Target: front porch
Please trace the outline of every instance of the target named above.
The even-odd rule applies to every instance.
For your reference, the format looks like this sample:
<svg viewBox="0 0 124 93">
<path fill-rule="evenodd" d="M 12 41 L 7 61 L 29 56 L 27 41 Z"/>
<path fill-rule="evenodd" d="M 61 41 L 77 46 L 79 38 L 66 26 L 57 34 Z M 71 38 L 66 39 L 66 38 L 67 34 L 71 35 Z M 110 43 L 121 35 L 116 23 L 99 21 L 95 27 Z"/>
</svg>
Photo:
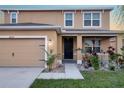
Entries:
<svg viewBox="0 0 124 93">
<path fill-rule="evenodd" d="M 111 46 L 115 48 L 115 49 L 117 48 L 116 41 L 116 36 L 85 36 L 78 34 L 79 35 L 71 36 L 60 36 L 59 40 L 60 39 L 61 39 L 59 43 L 59 54 L 61 54 L 61 59 L 60 59 L 61 61 L 64 60 L 68 61 L 69 63 L 73 62 L 72 63 L 82 64 L 82 54 L 86 53 L 90 53 L 95 52 L 99 54 L 107 51 L 108 47 Z"/>
</svg>

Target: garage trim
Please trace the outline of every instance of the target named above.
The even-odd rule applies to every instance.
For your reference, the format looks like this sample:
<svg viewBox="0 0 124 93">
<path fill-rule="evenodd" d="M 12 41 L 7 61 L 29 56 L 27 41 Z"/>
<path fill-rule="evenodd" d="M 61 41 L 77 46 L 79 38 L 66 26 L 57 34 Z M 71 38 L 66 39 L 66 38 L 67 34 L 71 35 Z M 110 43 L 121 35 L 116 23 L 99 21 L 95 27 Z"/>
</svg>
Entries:
<svg viewBox="0 0 124 93">
<path fill-rule="evenodd" d="M 25 39 L 23 38 L 27 39 L 25 38 L 29 39 L 33 39 L 33 38 L 37 39 L 40 38 L 38 39 L 43 38 L 45 39 L 45 49 L 47 52 L 48 47 L 47 49 L 48 45 L 47 47 L 48 43 L 48 41 L 47 36 L 12 36 L 8 35 L 10 36 L 4 35 L 6 36 L 1 35 L 3 36 L 0 36 L 0 39 L 6 39 L 11 38 L 9 39 L 16 38 Z M 47 60 L 47 54 L 45 51 L 45 60 Z"/>
</svg>

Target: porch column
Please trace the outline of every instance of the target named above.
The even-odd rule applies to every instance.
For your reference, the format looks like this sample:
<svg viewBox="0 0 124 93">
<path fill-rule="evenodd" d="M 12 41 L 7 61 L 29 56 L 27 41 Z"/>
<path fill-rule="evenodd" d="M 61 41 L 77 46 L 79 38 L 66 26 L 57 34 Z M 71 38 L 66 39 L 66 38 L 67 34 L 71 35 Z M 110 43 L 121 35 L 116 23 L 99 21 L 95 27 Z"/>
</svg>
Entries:
<svg viewBox="0 0 124 93">
<path fill-rule="evenodd" d="M 57 49 L 59 57 L 58 58 L 58 63 L 61 64 L 62 64 L 62 55 L 63 57 L 62 50 L 62 36 L 59 36 L 58 34 L 58 45 Z"/>
<path fill-rule="evenodd" d="M 79 35 L 77 37 L 77 49 L 82 49 L 82 37 L 83 36 Z M 82 64 L 82 57 L 81 50 L 77 50 L 77 64 Z"/>
<path fill-rule="evenodd" d="M 122 44 L 123 40 L 123 35 L 119 34 L 118 33 L 116 44 L 117 42 L 117 52 L 120 53 L 121 53 L 121 49 L 123 46 L 123 42 Z"/>
</svg>

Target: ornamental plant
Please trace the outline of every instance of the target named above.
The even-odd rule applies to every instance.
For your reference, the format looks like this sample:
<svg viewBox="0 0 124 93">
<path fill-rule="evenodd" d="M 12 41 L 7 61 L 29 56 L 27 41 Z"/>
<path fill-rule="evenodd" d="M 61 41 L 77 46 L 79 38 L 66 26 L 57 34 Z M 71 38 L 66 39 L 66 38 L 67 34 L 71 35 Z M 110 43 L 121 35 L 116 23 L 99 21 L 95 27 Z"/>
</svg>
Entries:
<svg viewBox="0 0 124 93">
<path fill-rule="evenodd" d="M 99 68 L 99 58 L 97 54 L 95 53 L 93 53 L 90 57 L 90 61 L 95 70 L 98 70 Z"/>
<path fill-rule="evenodd" d="M 45 50 L 45 51 L 47 54 L 47 62 L 46 60 L 48 69 L 50 72 L 52 70 L 52 66 L 57 56 L 56 55 L 51 53 L 52 52 L 48 53 L 49 52 Z"/>
<path fill-rule="evenodd" d="M 114 70 L 113 71 L 115 70 L 116 63 L 118 59 L 118 58 L 120 55 L 116 53 L 115 54 L 115 49 L 114 48 L 110 46 L 110 48 L 109 46 L 107 51 L 109 55 L 109 66 L 110 70 Z"/>
</svg>

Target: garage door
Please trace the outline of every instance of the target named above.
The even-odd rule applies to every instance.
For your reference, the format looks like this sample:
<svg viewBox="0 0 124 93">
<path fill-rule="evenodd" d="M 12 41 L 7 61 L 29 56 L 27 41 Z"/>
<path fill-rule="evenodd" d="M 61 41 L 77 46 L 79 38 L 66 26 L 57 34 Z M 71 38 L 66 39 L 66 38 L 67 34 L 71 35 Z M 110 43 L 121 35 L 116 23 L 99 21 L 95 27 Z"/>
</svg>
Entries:
<svg viewBox="0 0 124 93">
<path fill-rule="evenodd" d="M 44 64 L 43 58 L 44 60 L 45 58 L 45 54 L 44 50 L 45 46 L 45 39 L 0 39 L 0 66 L 43 66 Z"/>
</svg>

